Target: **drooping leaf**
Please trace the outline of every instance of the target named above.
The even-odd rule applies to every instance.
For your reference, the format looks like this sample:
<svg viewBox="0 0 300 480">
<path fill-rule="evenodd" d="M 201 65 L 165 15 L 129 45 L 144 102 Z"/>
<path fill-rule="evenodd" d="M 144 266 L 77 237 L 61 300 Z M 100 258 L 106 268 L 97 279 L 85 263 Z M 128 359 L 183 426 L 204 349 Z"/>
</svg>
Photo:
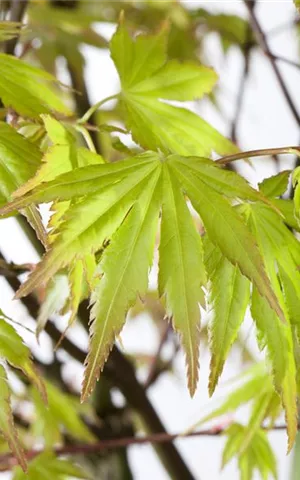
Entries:
<svg viewBox="0 0 300 480">
<path fill-rule="evenodd" d="M 22 447 L 18 438 L 18 434 L 16 429 L 14 425 L 13 415 L 11 406 L 10 391 L 8 384 L 6 372 L 3 366 L 0 363 L 0 433 L 4 436 L 8 443 L 10 448 L 16 457 L 24 472 L 27 470 L 27 464 L 25 455 Z"/>
<path fill-rule="evenodd" d="M 213 255 L 217 256 L 217 265 L 213 268 L 209 268 L 213 263 L 210 258 L 206 263 L 208 270 L 208 276 L 211 283 L 209 301 L 209 307 L 212 311 L 211 313 L 212 317 L 209 323 L 209 336 L 211 355 L 209 386 L 209 394 L 213 394 L 231 346 L 235 340 L 240 326 L 243 321 L 250 296 L 250 283 L 248 279 L 242 275 L 238 267 L 229 262 L 221 253 L 217 247 L 211 247 L 209 244 L 209 256 Z"/>
<path fill-rule="evenodd" d="M 188 383 L 191 396 L 195 393 L 198 377 L 199 359 L 200 323 L 200 312 L 199 303 L 204 303 L 203 292 L 201 288 L 206 282 L 206 276 L 202 256 L 203 258 L 201 239 L 195 228 L 179 185 L 173 173 L 164 163 L 161 238 L 159 253 L 159 290 L 161 295 L 166 294 L 167 304 L 167 313 L 172 320 L 175 329 L 180 335 L 186 356 Z"/>
<path fill-rule="evenodd" d="M 38 149 L 21 135 L 16 132 L 13 128 L 4 122 L 0 122 L 0 176 L 1 180 L 0 185 L 0 205 L 11 199 L 11 194 L 19 187 L 34 175 L 40 164 L 41 159 L 41 155 Z M 45 246 L 47 243 L 46 235 L 39 212 L 34 206 L 29 206 L 23 212 L 26 216 L 29 222 L 35 230 L 39 238 Z"/>
<path fill-rule="evenodd" d="M 68 460 L 56 458 L 54 454 L 50 452 L 46 452 L 40 454 L 32 460 L 28 466 L 28 471 L 25 475 L 19 468 L 15 469 L 13 480 L 41 480 L 39 479 L 48 480 L 67 480 L 70 478 L 74 478 L 84 480 L 88 478 L 88 475 L 80 468 L 76 466 Z"/>
<path fill-rule="evenodd" d="M 156 168 L 149 179 L 138 199 L 133 205 L 127 216 L 113 237 L 109 246 L 105 251 L 96 273 L 101 279 L 91 297 L 92 308 L 91 313 L 91 338 L 89 351 L 86 361 L 86 367 L 83 384 L 82 395 L 83 400 L 90 394 L 102 368 L 113 345 L 115 337 L 119 334 L 124 323 L 127 311 L 136 301 L 137 294 L 143 294 L 147 291 L 149 270 L 152 260 L 160 203 L 161 187 L 160 183 L 161 169 L 161 164 L 157 164 Z"/>
<path fill-rule="evenodd" d="M 165 25 L 155 36 L 139 35 L 134 41 L 129 35 L 122 20 L 110 44 L 111 54 L 120 76 L 122 88 L 121 100 L 124 107 L 126 124 L 131 131 L 134 139 L 145 148 L 177 153 L 184 155 L 209 155 L 213 149 L 221 154 L 235 151 L 236 147 L 200 117 L 188 110 L 169 105 L 161 100 L 178 100 L 183 101 L 201 97 L 211 90 L 216 80 L 216 75 L 213 70 L 196 63 L 180 64 L 176 62 L 166 62 L 167 29 Z"/>
<path fill-rule="evenodd" d="M 290 325 L 289 310 L 286 304 L 280 281 L 280 274 L 282 278 L 286 276 L 299 296 L 300 281 L 300 274 L 296 267 L 300 252 L 300 245 L 278 215 L 260 204 L 250 206 L 249 225 L 255 236 L 261 252 L 264 257 L 267 270 L 273 288 L 285 314 L 288 324 L 283 324 L 276 314 L 254 288 L 252 295 L 251 311 L 259 332 L 260 343 L 262 347 L 266 346 L 272 369 L 275 387 L 280 395 L 285 412 L 289 441 L 289 450 L 292 446 L 297 432 L 296 379 L 296 372 L 293 348 L 293 340 Z"/>
<path fill-rule="evenodd" d="M 238 265 L 242 273 L 252 281 L 257 287 L 261 295 L 266 298 L 270 305 L 277 313 L 280 318 L 284 321 L 284 314 L 272 289 L 269 280 L 265 271 L 263 259 L 255 243 L 255 239 L 243 221 L 233 208 L 223 197 L 211 188 L 208 188 L 204 182 L 184 168 L 180 164 L 176 162 L 176 157 L 171 157 L 173 161 L 172 165 L 181 181 L 186 192 L 196 210 L 199 214 L 202 220 L 208 235 L 211 241 L 218 246 L 227 259 L 234 265 Z"/>
<path fill-rule="evenodd" d="M 43 381 L 36 370 L 31 358 L 31 354 L 29 349 L 23 342 L 22 338 L 18 334 L 12 326 L 0 317 L 0 357 L 4 358 L 10 365 L 23 371 L 27 376 L 37 387 L 45 403 L 47 401 L 47 397 Z"/>
<path fill-rule="evenodd" d="M 0 53 L 0 68 L 1 72 L 0 85 L 0 97 L 4 105 L 12 108 L 21 115 L 29 117 L 36 118 L 42 113 L 50 113 L 56 111 L 66 115 L 70 115 L 70 111 L 55 92 L 52 87 L 56 81 L 55 77 L 45 71 L 32 66 L 13 56 Z"/>
</svg>

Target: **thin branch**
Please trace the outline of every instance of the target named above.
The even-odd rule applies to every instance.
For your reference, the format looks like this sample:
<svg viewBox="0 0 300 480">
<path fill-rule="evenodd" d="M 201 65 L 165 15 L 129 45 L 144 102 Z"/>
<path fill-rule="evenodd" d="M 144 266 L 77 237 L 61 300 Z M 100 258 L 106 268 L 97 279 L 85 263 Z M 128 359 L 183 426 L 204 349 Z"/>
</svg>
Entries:
<svg viewBox="0 0 300 480">
<path fill-rule="evenodd" d="M 280 71 L 277 65 L 276 61 L 267 41 L 266 36 L 256 15 L 254 6 L 252 0 L 243 0 L 249 12 L 250 22 L 257 41 L 261 49 L 269 60 L 271 65 L 279 84 L 290 110 L 296 122 L 300 127 L 300 117 L 293 100 L 288 90 L 284 80 Z"/>
<path fill-rule="evenodd" d="M 221 435 L 226 431 L 227 427 L 221 427 L 204 430 L 191 432 L 185 434 L 179 433 L 173 434 L 161 433 L 153 434 L 141 437 L 129 437 L 109 439 L 91 444 L 85 444 L 67 445 L 62 447 L 58 447 L 54 449 L 55 454 L 59 456 L 68 455 L 88 454 L 97 453 L 105 451 L 134 445 L 157 444 L 163 444 L 172 442 L 175 440 L 182 440 L 186 438 L 209 436 L 215 437 Z M 15 462 L 15 460 L 12 453 L 8 453 L 0 455 L 0 466 L 7 463 L 9 464 L 8 469 L 12 468 L 11 461 Z M 44 451 L 43 449 L 33 449 L 27 451 L 25 454 L 28 460 L 32 459 Z M 286 425 L 274 425 L 271 429 L 265 428 L 268 431 L 281 431 L 286 430 Z M 4 469 L 0 467 L 0 471 Z"/>
<path fill-rule="evenodd" d="M 300 70 L 300 64 L 297 62 L 282 56 L 278 55 L 272 54 L 272 56 L 276 61 L 280 61 L 287 64 Z"/>
<path fill-rule="evenodd" d="M 224 165 L 234 161 L 245 159 L 252 157 L 271 156 L 276 155 L 287 154 L 296 155 L 300 158 L 300 146 L 293 146 L 289 147 L 284 147 L 264 149 L 260 149 L 242 152 L 239 152 L 235 154 L 225 156 L 215 161 L 219 164 Z"/>
</svg>

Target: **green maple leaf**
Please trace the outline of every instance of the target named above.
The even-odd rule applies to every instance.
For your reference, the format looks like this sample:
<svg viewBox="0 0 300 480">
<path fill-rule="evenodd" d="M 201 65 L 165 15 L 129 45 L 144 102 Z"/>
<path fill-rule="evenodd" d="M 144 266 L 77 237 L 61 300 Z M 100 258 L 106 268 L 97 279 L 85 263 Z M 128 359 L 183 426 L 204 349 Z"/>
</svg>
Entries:
<svg viewBox="0 0 300 480">
<path fill-rule="evenodd" d="M 138 35 L 134 41 L 125 29 L 122 18 L 120 24 L 110 43 L 111 55 L 119 73 L 122 89 L 120 97 L 124 108 L 127 127 L 131 130 L 134 140 L 145 148 L 154 150 L 159 149 L 166 153 L 171 152 L 186 155 L 210 155 L 212 150 L 222 154 L 236 151 L 236 147 L 199 116 L 184 108 L 175 107 L 164 101 L 169 100 L 186 101 L 201 97 L 211 91 L 217 79 L 215 72 L 210 68 L 192 62 L 182 64 L 175 61 L 166 62 L 166 53 L 168 29 L 165 25 L 158 34 L 152 36 Z"/>
<path fill-rule="evenodd" d="M 275 387 L 281 397 L 285 412 L 289 438 L 289 450 L 293 444 L 297 430 L 297 409 L 296 400 L 297 396 L 296 373 L 292 332 L 290 326 L 293 325 L 299 333 L 299 316 L 294 302 L 299 302 L 300 294 L 300 273 L 298 267 L 300 259 L 300 247 L 299 243 L 277 214 L 261 205 L 248 205 L 249 212 L 248 223 L 257 241 L 260 250 L 265 260 L 267 270 L 273 288 L 289 323 L 283 324 L 275 313 L 258 293 L 255 287 L 252 294 L 251 312 L 259 333 L 259 340 L 262 347 L 266 346 L 273 373 Z"/>
<path fill-rule="evenodd" d="M 24 137 L 16 132 L 12 127 L 3 122 L 0 122 L 0 174 L 1 178 L 0 187 L 0 205 L 4 204 L 11 199 L 11 195 L 15 190 L 26 182 L 30 178 L 34 175 L 40 164 L 41 159 L 41 155 L 38 149 Z M 30 206 L 22 212 L 26 217 L 35 230 L 39 238 L 45 246 L 47 243 L 46 235 L 39 212 L 34 206 Z"/>
<path fill-rule="evenodd" d="M 12 108 L 22 116 L 36 118 L 42 113 L 58 112 L 67 115 L 71 114 L 70 110 L 65 106 L 59 97 L 51 88 L 51 84 L 57 83 L 55 77 L 45 71 L 32 66 L 13 56 L 0 53 L 0 68 L 1 72 L 0 83 L 0 97 L 4 105 Z"/>
<path fill-rule="evenodd" d="M 251 480 L 256 469 L 260 474 L 262 479 L 267 479 L 271 474 L 275 480 L 277 479 L 277 470 L 276 459 L 269 442 L 265 431 L 258 429 L 253 436 L 246 449 L 241 453 L 239 453 L 240 447 L 248 428 L 236 423 L 233 424 L 227 429 L 226 434 L 228 437 L 223 453 L 222 460 L 222 466 L 224 466 L 232 459 L 234 455 L 238 454 L 238 464 L 242 480 Z"/>
<path fill-rule="evenodd" d="M 241 272 L 238 266 L 234 265 L 223 256 L 219 248 L 214 246 L 208 239 L 204 244 L 205 248 L 206 266 L 209 279 L 211 283 L 208 304 L 212 311 L 212 317 L 209 322 L 208 326 L 209 332 L 209 341 L 211 353 L 211 358 L 209 384 L 209 392 L 212 396 L 224 366 L 225 361 L 232 345 L 236 338 L 240 327 L 243 321 L 250 297 L 250 282 Z"/>
<path fill-rule="evenodd" d="M 154 240 L 160 209 L 162 213 L 159 283 L 160 295 L 166 294 L 168 312 L 176 329 L 180 333 L 187 358 L 190 392 L 194 393 L 198 375 L 199 324 L 200 320 L 199 303 L 204 302 L 201 287 L 205 285 L 206 276 L 203 261 L 201 238 L 197 233 L 184 199 L 184 194 L 188 196 L 203 222 L 210 240 L 217 245 L 225 257 L 256 285 L 260 293 L 283 321 L 284 314 L 271 287 L 263 265 L 263 260 L 256 246 L 254 238 L 240 216 L 223 195 L 251 200 L 261 200 L 261 194 L 253 189 L 235 173 L 221 169 L 208 159 L 198 158 L 184 158 L 176 155 L 166 156 L 152 152 L 145 153 L 113 164 L 92 165 L 75 169 L 37 186 L 2 209 L 2 213 L 34 203 L 57 201 L 71 202 L 61 218 L 50 249 L 19 291 L 18 296 L 26 295 L 38 285 L 45 283 L 60 269 L 98 251 L 102 252 L 94 279 L 91 316 L 92 320 L 90 348 L 88 355 L 82 397 L 86 398 L 91 391 L 116 337 L 124 324 L 126 313 L 135 302 L 137 295 L 145 292 L 153 253 Z M 109 239 L 109 246 L 102 250 Z"/>
<path fill-rule="evenodd" d="M 36 370 L 31 358 L 31 353 L 27 346 L 24 344 L 22 339 L 11 325 L 5 321 L 0 312 L 0 358 L 2 358 L 12 366 L 21 370 L 37 387 L 45 403 L 47 400 L 47 396 L 43 382 L 41 378 Z"/>
</svg>

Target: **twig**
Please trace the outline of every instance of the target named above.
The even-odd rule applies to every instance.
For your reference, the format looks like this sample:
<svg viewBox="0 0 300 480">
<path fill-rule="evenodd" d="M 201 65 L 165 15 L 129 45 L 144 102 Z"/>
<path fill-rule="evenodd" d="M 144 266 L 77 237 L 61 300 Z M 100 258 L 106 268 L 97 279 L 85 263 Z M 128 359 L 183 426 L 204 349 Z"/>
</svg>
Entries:
<svg viewBox="0 0 300 480">
<path fill-rule="evenodd" d="M 214 428 L 198 431 L 190 432 L 185 434 L 179 433 L 173 434 L 161 433 L 153 434 L 141 437 L 129 437 L 110 439 L 90 444 L 67 445 L 62 447 L 55 448 L 54 451 L 56 455 L 73 455 L 98 453 L 107 450 L 111 450 L 134 445 L 155 444 L 163 444 L 172 442 L 176 440 L 194 437 L 213 436 L 213 437 L 221 435 L 226 431 L 227 427 L 221 427 L 219 428 Z M 25 454 L 28 460 L 32 459 L 36 456 L 43 452 L 43 449 L 33 449 L 27 451 Z M 0 465 L 10 461 L 14 458 L 11 453 L 8 453 L 0 455 Z M 271 428 L 272 429 L 265 428 L 265 430 L 278 431 L 286 430 L 286 425 L 278 425 Z M 10 463 L 9 468 L 13 467 Z M 0 468 L 2 472 L 4 470 Z"/>
<path fill-rule="evenodd" d="M 300 69 L 300 64 L 297 62 L 282 56 L 278 55 L 272 54 L 272 56 L 276 61 L 280 61 L 298 69 Z"/>
<path fill-rule="evenodd" d="M 283 154 L 287 154 L 296 155 L 300 158 L 300 146 L 292 146 L 290 147 L 271 148 L 267 149 L 260 149 L 235 153 L 237 154 L 228 155 L 216 160 L 216 163 L 223 165 L 225 165 L 233 161 L 245 159 L 251 157 L 270 156 Z"/>
<path fill-rule="evenodd" d="M 256 15 L 254 7 L 252 0 L 243 0 L 249 12 L 250 22 L 257 41 L 260 47 L 269 60 L 273 70 L 281 88 L 283 94 L 289 107 L 292 114 L 298 125 L 300 125 L 300 117 L 293 100 L 287 88 L 284 80 L 278 67 L 275 59 L 273 54 L 270 49 L 269 45 L 263 30 L 259 21 Z"/>
<path fill-rule="evenodd" d="M 244 66 L 242 75 L 237 95 L 236 105 L 236 109 L 232 123 L 230 137 L 234 143 L 237 143 L 237 136 L 236 132 L 239 119 L 241 114 L 243 101 L 246 84 L 249 71 L 249 60 L 250 56 L 251 44 L 247 43 L 244 54 Z"/>
</svg>

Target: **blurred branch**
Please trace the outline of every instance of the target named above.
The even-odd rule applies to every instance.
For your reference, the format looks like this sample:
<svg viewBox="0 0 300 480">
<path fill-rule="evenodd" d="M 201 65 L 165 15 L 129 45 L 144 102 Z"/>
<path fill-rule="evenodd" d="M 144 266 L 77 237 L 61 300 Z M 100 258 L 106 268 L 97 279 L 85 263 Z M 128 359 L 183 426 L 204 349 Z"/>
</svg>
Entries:
<svg viewBox="0 0 300 480">
<path fill-rule="evenodd" d="M 243 0 L 247 8 L 249 13 L 250 23 L 257 41 L 261 49 L 269 60 L 271 65 L 279 84 L 290 110 L 299 127 L 300 125 L 300 117 L 293 100 L 288 90 L 284 80 L 276 62 L 276 58 L 271 51 L 265 34 L 263 30 L 255 12 L 255 6 L 251 0 Z"/>
<path fill-rule="evenodd" d="M 178 439 L 182 440 L 186 438 L 206 436 L 218 436 L 224 433 L 229 426 L 224 427 L 215 428 L 182 434 L 182 433 L 171 434 L 163 433 L 156 434 L 140 437 L 129 437 L 106 440 L 92 444 L 70 445 L 59 447 L 54 449 L 56 455 L 72 455 L 97 453 L 103 451 L 132 445 L 155 444 L 163 444 L 171 442 Z M 0 456 L 0 470 L 4 471 L 2 464 L 9 463 L 8 469 L 12 468 L 11 461 L 15 462 L 14 456 L 10 453 L 6 453 L 1 455 Z M 29 460 L 43 452 L 43 450 L 37 449 L 33 449 L 26 452 L 26 456 Z M 281 431 L 286 430 L 286 425 L 278 425 L 273 427 L 265 430 L 269 431 Z"/>
<path fill-rule="evenodd" d="M 28 0 L 11 0 L 10 5 L 11 3 L 10 15 L 9 20 L 13 22 L 21 22 L 28 4 Z M 18 35 L 10 40 L 7 41 L 5 45 L 5 53 L 13 55 L 15 52 L 15 48 L 18 41 Z"/>
<path fill-rule="evenodd" d="M 244 95 L 247 79 L 249 72 L 249 66 L 250 52 L 252 47 L 252 43 L 247 43 L 245 47 L 244 56 L 244 66 L 238 90 L 236 104 L 236 108 L 234 116 L 231 127 L 230 137 L 234 143 L 238 143 L 237 138 L 237 128 L 239 121 L 242 109 Z"/>
</svg>

